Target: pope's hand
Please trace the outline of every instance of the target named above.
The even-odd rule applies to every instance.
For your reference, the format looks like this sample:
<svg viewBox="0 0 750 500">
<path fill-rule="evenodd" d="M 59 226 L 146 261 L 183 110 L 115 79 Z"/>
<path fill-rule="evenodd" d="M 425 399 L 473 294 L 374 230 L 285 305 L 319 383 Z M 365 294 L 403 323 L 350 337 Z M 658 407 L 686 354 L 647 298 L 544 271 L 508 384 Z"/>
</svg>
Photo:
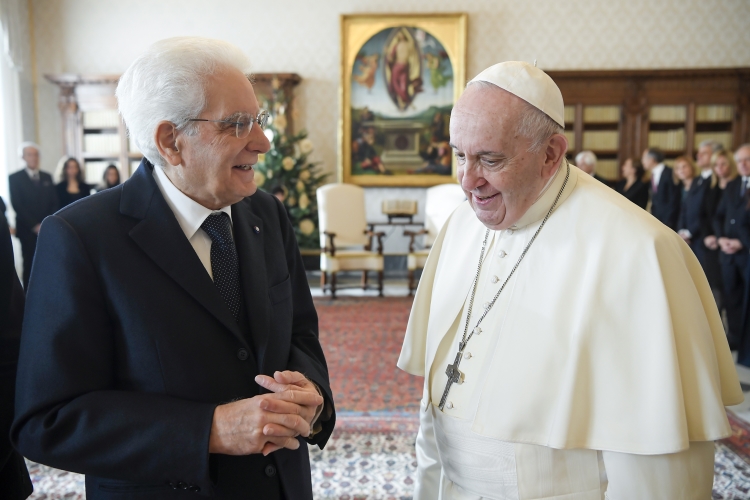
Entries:
<svg viewBox="0 0 750 500">
<path fill-rule="evenodd" d="M 295 387 L 269 394 L 265 394 L 222 405 L 217 406 L 214 412 L 209 441 L 209 452 L 230 455 L 247 455 L 255 453 L 267 454 L 280 448 L 297 449 L 301 445 L 296 437 L 300 435 L 307 436 L 310 432 L 310 423 L 305 417 L 309 407 L 315 408 L 324 401 L 318 393 Z"/>
</svg>

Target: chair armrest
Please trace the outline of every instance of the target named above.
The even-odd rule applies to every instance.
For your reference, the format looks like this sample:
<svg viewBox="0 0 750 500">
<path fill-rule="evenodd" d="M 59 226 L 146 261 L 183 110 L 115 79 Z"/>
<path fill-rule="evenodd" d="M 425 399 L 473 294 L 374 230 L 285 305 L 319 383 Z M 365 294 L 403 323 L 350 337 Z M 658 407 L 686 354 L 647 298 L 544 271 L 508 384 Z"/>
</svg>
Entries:
<svg viewBox="0 0 750 500">
<path fill-rule="evenodd" d="M 417 231 L 406 230 L 402 231 L 405 236 L 409 236 L 410 240 L 409 245 L 409 253 L 415 252 L 414 251 L 415 237 L 428 234 L 428 231 L 424 228 Z"/>
<path fill-rule="evenodd" d="M 330 253 L 331 257 L 335 256 L 335 251 L 336 251 L 335 247 L 334 238 L 337 234 L 325 231 L 324 230 L 324 234 L 328 239 L 328 243 L 323 249 L 325 253 Z"/>
<path fill-rule="evenodd" d="M 383 246 L 382 239 L 385 234 L 384 232 L 375 232 L 371 230 L 365 230 L 364 234 L 370 237 L 370 242 L 366 245 L 365 249 L 369 251 L 373 251 L 373 239 L 377 239 L 378 246 L 377 251 L 378 254 L 381 255 L 383 254 Z"/>
</svg>

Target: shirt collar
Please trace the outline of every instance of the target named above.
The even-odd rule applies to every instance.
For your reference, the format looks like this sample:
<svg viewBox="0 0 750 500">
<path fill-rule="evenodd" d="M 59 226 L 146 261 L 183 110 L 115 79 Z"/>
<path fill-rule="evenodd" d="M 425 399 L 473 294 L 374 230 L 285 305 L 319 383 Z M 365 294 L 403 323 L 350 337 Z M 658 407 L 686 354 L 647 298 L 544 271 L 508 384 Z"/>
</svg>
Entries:
<svg viewBox="0 0 750 500">
<path fill-rule="evenodd" d="M 701 172 L 701 177 L 705 178 L 703 179 L 708 179 L 712 174 L 712 170 L 710 169 L 706 169 Z"/>
<path fill-rule="evenodd" d="M 39 170 L 33 170 L 27 167 L 25 167 L 25 170 L 29 177 L 32 179 L 40 177 L 39 174 Z"/>
<path fill-rule="evenodd" d="M 656 177 L 659 177 L 664 169 L 666 165 L 663 163 L 659 164 L 653 168 L 653 171 L 652 175 Z"/>
<path fill-rule="evenodd" d="M 174 214 L 181 228 L 188 239 L 191 239 L 204 222 L 207 217 L 216 211 L 206 208 L 183 193 L 175 186 L 167 176 L 161 167 L 155 166 L 153 170 L 155 179 L 158 186 L 167 203 Z M 220 208 L 220 211 L 228 214 L 231 222 L 231 206 Z"/>
<path fill-rule="evenodd" d="M 543 189 L 532 206 L 524 214 L 510 229 L 517 229 L 542 220 L 546 216 L 560 191 L 565 180 L 568 168 L 570 170 L 570 175 L 566 187 L 558 201 L 557 208 L 564 202 L 572 191 L 576 184 L 577 174 L 582 171 L 573 167 L 565 160 L 563 160 L 554 175 Z"/>
</svg>

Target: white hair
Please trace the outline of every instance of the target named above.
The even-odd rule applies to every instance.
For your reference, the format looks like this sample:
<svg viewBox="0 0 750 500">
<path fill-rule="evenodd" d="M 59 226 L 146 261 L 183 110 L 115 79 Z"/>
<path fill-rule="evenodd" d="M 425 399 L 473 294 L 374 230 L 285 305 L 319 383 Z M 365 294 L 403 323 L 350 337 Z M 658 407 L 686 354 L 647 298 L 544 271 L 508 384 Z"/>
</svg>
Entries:
<svg viewBox="0 0 750 500">
<path fill-rule="evenodd" d="M 597 162 L 597 158 L 595 154 L 591 151 L 585 150 L 587 151 L 582 151 L 576 155 L 575 159 L 575 163 L 578 167 L 581 163 L 587 165 L 591 167 L 595 167 Z"/>
<path fill-rule="evenodd" d="M 176 37 L 158 41 L 152 45 L 130 65 L 119 81 L 116 92 L 119 110 L 135 144 L 148 160 L 155 165 L 164 166 L 165 162 L 157 149 L 154 137 L 157 125 L 162 121 L 174 122 L 178 130 L 183 130 L 190 135 L 193 131 L 192 123 L 188 120 L 199 116 L 206 106 L 206 85 L 209 77 L 222 69 L 233 68 L 249 75 L 250 64 L 246 55 L 237 47 L 225 41 L 196 37 Z"/>
<path fill-rule="evenodd" d="M 18 148 L 18 157 L 22 159 L 23 159 L 24 150 L 27 148 L 33 148 L 39 153 L 41 149 L 39 145 L 33 142 L 29 141 L 25 141 L 20 144 Z"/>
<path fill-rule="evenodd" d="M 699 149 L 707 146 L 712 148 L 712 153 L 714 153 L 725 148 L 723 146 L 720 142 L 712 139 L 708 139 L 703 141 L 699 143 Z"/>
<path fill-rule="evenodd" d="M 547 140 L 554 134 L 563 134 L 565 129 L 545 113 L 519 97 L 524 106 L 517 127 L 517 131 L 521 136 L 531 140 L 531 145 L 528 149 L 528 152 L 537 153 L 541 150 Z M 502 88 L 490 82 L 478 80 L 467 83 L 467 88 L 472 85 L 478 85 L 483 88 L 493 88 L 500 89 Z"/>
</svg>

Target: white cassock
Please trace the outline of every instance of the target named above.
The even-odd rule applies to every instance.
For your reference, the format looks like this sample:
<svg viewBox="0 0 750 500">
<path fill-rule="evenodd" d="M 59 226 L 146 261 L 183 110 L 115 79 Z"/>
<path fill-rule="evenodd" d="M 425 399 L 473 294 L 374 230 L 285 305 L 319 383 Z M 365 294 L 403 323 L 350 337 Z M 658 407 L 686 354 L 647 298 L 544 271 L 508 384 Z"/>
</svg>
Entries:
<svg viewBox="0 0 750 500">
<path fill-rule="evenodd" d="M 701 267 L 690 249 L 678 235 L 623 197 L 571 165 L 568 183 L 553 214 L 482 324 L 482 332 L 470 339 L 460 366 L 466 382 L 452 385 L 444 411 L 437 409 L 447 381 L 446 366 L 453 363 L 464 328 L 473 281 L 486 228 L 466 202 L 455 211 L 434 244 L 418 288 L 398 366 L 409 373 L 426 377 L 417 443 L 418 476 L 414 500 L 540 499 L 551 500 L 709 500 L 713 481 L 714 440 L 731 435 L 724 407 L 742 402 L 743 397 L 716 305 Z M 563 186 L 566 170 L 565 161 L 536 202 L 510 230 L 492 231 L 479 277 L 470 326 L 471 330 L 510 272 Z"/>
</svg>

